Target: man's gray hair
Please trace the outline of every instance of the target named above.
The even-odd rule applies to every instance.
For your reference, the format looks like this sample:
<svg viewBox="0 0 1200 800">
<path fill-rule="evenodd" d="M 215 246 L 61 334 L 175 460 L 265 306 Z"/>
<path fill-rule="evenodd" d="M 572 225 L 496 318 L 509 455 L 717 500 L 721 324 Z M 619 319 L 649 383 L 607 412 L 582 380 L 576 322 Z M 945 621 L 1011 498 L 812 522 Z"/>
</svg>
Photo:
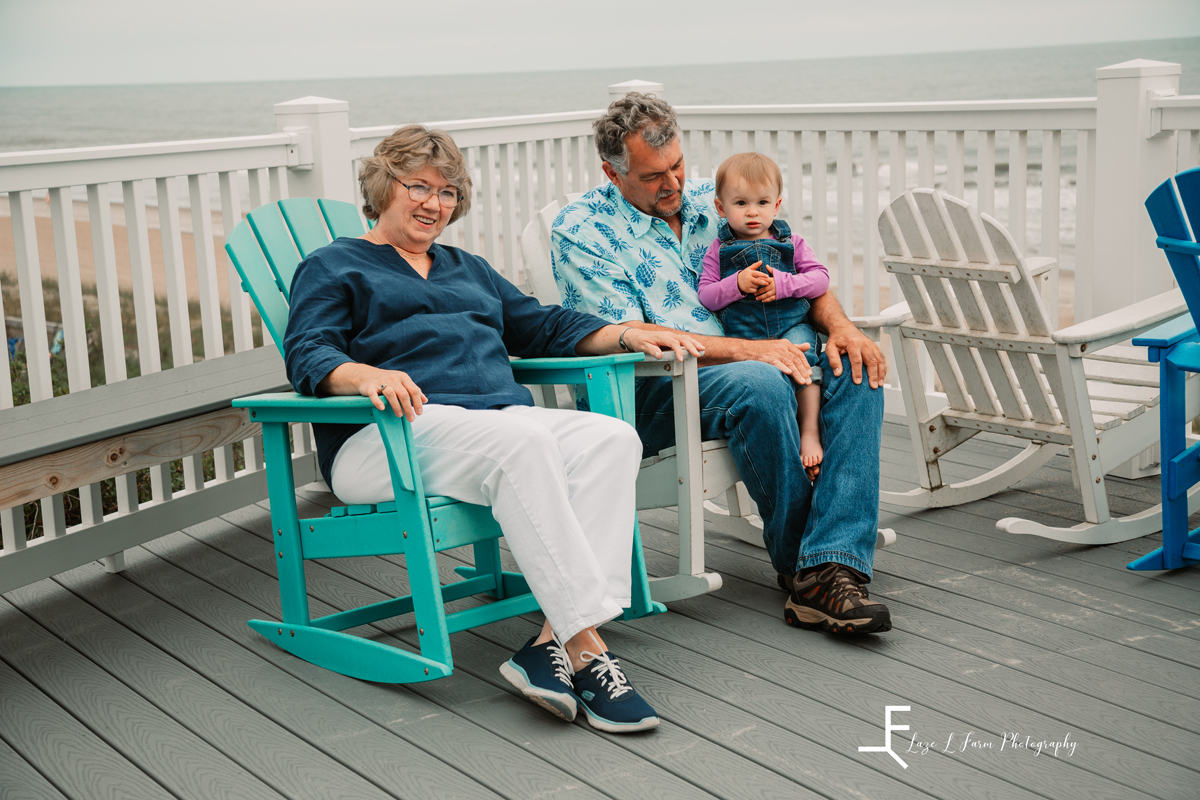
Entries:
<svg viewBox="0 0 1200 800">
<path fill-rule="evenodd" d="M 612 102 L 608 107 L 605 114 L 593 123 L 596 145 L 600 158 L 610 164 L 621 175 L 627 174 L 630 166 L 626 137 L 633 133 L 639 133 L 648 146 L 656 150 L 668 145 L 680 134 L 675 111 L 667 102 L 651 94 L 631 92 L 622 98 Z"/>
</svg>

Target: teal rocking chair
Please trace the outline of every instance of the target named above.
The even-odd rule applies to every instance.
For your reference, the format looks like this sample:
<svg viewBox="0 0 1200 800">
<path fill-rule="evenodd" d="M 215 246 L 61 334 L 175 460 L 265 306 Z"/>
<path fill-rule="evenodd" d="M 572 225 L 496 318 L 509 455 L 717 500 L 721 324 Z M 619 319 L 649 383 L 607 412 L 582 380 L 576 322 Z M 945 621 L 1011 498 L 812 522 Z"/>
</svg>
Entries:
<svg viewBox="0 0 1200 800">
<path fill-rule="evenodd" d="M 262 425 L 271 511 L 281 595 L 282 621 L 250 620 L 249 626 L 285 650 L 323 668 L 360 679 L 390 683 L 418 682 L 451 675 L 453 668 L 449 634 L 539 609 L 522 575 L 501 569 L 499 540 L 502 534 L 488 508 L 425 494 L 407 420 L 376 409 L 366 396 L 316 398 L 293 393 L 248 396 L 234 402 Z M 296 197 L 255 209 L 227 237 L 226 250 L 282 355 L 291 280 L 301 258 L 339 236 L 358 237 L 365 231 L 354 204 Z M 289 434 L 290 423 L 376 423 L 387 450 L 395 501 L 377 505 L 338 507 L 322 518 L 298 519 Z M 304 560 L 403 553 L 412 594 L 315 619 L 310 618 L 304 570 Z M 641 353 L 595 357 L 528 359 L 512 362 L 515 379 L 522 384 L 569 384 L 584 387 L 592 410 L 633 422 L 633 368 Z M 419 654 L 341 632 L 350 628 L 413 612 L 421 646 Z M 666 611 L 664 605 L 651 601 L 638 530 L 634 519 L 632 604 L 623 618 L 630 619 Z M 442 586 L 438 576 L 436 552 L 473 544 L 475 568 L 458 567 L 463 580 Z M 479 594 L 487 594 L 495 601 L 447 614 L 445 603 Z"/>
<path fill-rule="evenodd" d="M 1190 313 L 1162 325 L 1133 340 L 1133 344 L 1148 347 L 1148 359 L 1160 365 L 1161 409 L 1161 489 L 1163 505 L 1162 546 L 1128 564 L 1130 570 L 1169 570 L 1200 563 L 1200 529 L 1188 531 L 1189 490 L 1200 482 L 1200 442 L 1187 448 L 1185 434 L 1188 421 L 1195 418 L 1198 410 L 1195 381 L 1188 381 L 1189 376 L 1200 372 L 1200 335 L 1196 332 L 1200 321 L 1200 246 L 1194 233 L 1200 229 L 1200 167 L 1180 173 L 1158 185 L 1145 202 L 1157 235 L 1156 244 L 1164 251 Z"/>
</svg>

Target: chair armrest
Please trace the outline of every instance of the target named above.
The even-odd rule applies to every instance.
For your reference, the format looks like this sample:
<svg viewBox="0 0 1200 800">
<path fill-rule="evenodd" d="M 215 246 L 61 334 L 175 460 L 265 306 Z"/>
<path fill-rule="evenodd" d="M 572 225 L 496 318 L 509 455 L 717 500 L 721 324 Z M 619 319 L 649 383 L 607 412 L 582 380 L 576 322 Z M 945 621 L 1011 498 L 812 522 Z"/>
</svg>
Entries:
<svg viewBox="0 0 1200 800">
<path fill-rule="evenodd" d="M 1095 350 L 1140 334 L 1162 323 L 1187 312 L 1187 307 L 1180 290 L 1176 288 L 1156 296 L 1077 324 L 1054 333 L 1052 337 L 1056 343 L 1068 345 L 1074 355 L 1082 354 L 1089 349 Z"/>
<path fill-rule="evenodd" d="M 610 366 L 616 368 L 619 373 L 627 371 L 632 374 L 634 364 L 641 361 L 645 356 L 641 353 L 622 353 L 603 355 L 554 358 L 540 358 L 518 359 L 510 361 L 510 366 L 513 371 L 514 378 L 518 383 L 527 385 L 562 384 L 585 384 L 586 370 Z"/>
<path fill-rule="evenodd" d="M 1157 363 L 1160 359 L 1160 350 L 1168 349 L 1182 342 L 1200 340 L 1194 321 L 1190 314 L 1185 314 L 1150 330 L 1134 338 L 1133 345 L 1148 347 L 1148 360 L 1152 363 Z"/>
<path fill-rule="evenodd" d="M 232 406 L 236 408 L 265 409 L 295 409 L 301 411 L 317 408 L 369 408 L 373 405 L 368 397 L 357 395 L 315 397 L 293 392 L 276 392 L 242 397 L 232 401 Z"/>
<path fill-rule="evenodd" d="M 875 315 L 850 317 L 852 322 L 861 329 L 877 329 L 897 326 L 902 323 L 909 320 L 911 316 L 907 302 L 900 302 L 881 311 Z"/>
<path fill-rule="evenodd" d="M 1038 257 L 1030 257 L 1024 259 L 1024 263 L 1031 277 L 1036 277 L 1054 269 L 1058 264 L 1057 258 L 1040 256 Z"/>
<path fill-rule="evenodd" d="M 293 392 L 254 395 L 237 399 L 232 402 L 234 408 L 248 408 L 253 421 L 264 423 L 293 423 L 378 424 L 386 446 L 392 447 L 399 470 L 399 482 L 402 489 L 411 492 L 416 491 L 415 468 L 408 446 L 411 436 L 411 428 L 406 418 L 396 418 L 390 408 L 380 412 L 368 397 L 360 395 L 340 395 L 317 398 Z"/>
</svg>

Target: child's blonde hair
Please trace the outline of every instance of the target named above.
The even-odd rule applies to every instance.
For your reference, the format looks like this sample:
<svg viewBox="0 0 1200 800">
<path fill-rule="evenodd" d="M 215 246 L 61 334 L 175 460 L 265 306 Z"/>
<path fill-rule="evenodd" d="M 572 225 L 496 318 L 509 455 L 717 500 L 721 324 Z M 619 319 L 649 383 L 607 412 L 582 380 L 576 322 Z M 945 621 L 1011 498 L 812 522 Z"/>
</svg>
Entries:
<svg viewBox="0 0 1200 800">
<path fill-rule="evenodd" d="M 773 159 L 755 152 L 748 152 L 734 155 L 726 159 L 719 167 L 715 179 L 716 196 L 720 197 L 727 181 L 740 178 L 752 186 L 770 186 L 773 182 L 777 195 L 782 195 L 782 175 L 779 167 Z"/>
</svg>

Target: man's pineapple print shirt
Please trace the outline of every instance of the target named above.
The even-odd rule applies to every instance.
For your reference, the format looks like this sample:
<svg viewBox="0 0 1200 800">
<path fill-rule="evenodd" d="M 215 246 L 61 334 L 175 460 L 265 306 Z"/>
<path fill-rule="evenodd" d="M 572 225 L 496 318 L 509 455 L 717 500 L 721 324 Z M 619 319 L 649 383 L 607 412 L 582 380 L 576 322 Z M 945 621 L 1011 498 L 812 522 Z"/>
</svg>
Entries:
<svg viewBox="0 0 1200 800">
<path fill-rule="evenodd" d="M 614 184 L 607 183 L 592 190 L 560 211 L 554 223 L 552 235 L 552 265 L 564 308 L 595 314 L 613 323 L 639 320 L 698 334 L 720 336 L 724 332 L 715 315 L 700 304 L 697 292 L 704 254 L 716 236 L 718 219 L 713 203 L 714 189 L 712 181 L 688 181 L 684 183 L 681 213 L 682 235 L 678 240 L 665 220 L 647 215 L 629 203 Z"/>
</svg>

